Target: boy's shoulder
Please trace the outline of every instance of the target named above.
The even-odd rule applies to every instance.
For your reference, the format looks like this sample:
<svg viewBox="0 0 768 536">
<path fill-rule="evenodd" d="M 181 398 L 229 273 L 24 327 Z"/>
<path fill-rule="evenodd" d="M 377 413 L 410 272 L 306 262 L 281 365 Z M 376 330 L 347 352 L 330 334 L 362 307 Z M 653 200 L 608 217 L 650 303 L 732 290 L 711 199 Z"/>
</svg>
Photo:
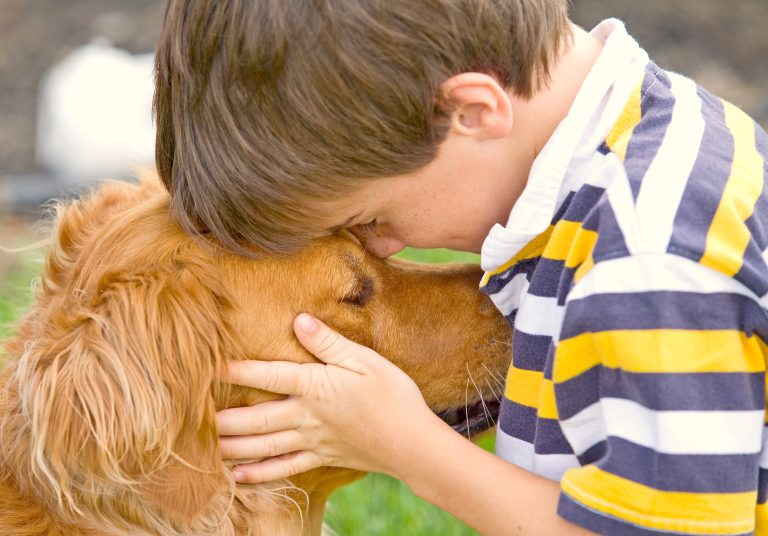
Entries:
<svg viewBox="0 0 768 536">
<path fill-rule="evenodd" d="M 665 253 L 682 256 L 735 278 L 761 296 L 768 292 L 768 266 L 763 258 L 768 249 L 768 195 L 764 190 L 768 174 L 768 135 L 754 120 L 734 105 L 714 95 L 689 78 L 662 70 L 650 61 L 644 75 L 601 148 L 612 180 L 585 218 L 583 225 L 598 234 L 593 255 L 596 260 L 642 252 Z M 581 195 L 596 195 L 587 188 Z"/>
</svg>

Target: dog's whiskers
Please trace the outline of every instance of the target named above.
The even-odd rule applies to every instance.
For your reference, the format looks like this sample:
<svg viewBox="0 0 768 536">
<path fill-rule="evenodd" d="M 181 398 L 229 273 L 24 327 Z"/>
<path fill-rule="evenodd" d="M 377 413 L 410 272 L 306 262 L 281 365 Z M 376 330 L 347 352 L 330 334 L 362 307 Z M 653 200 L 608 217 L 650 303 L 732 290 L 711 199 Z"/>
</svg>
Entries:
<svg viewBox="0 0 768 536">
<path fill-rule="evenodd" d="M 481 363 L 481 364 L 486 371 L 487 371 L 491 378 L 495 381 L 499 388 L 501 393 L 503 393 L 505 387 L 504 383 L 500 378 L 498 374 L 490 370 L 485 364 L 486 363 Z"/>
<path fill-rule="evenodd" d="M 500 394 L 497 392 L 496 387 L 492 384 L 488 378 L 485 379 L 485 380 L 488 386 L 497 402 L 501 402 Z"/>
<path fill-rule="evenodd" d="M 471 439 L 469 428 L 469 416 L 468 391 L 470 379 L 468 377 L 465 388 L 465 417 L 467 424 L 467 439 Z"/>
<path fill-rule="evenodd" d="M 469 368 L 468 364 L 465 363 L 469 378 L 474 386 L 479 396 L 480 400 L 488 426 L 491 427 L 495 425 L 495 423 L 488 409 L 486 404 L 482 393 L 475 381 L 473 377 Z"/>
</svg>

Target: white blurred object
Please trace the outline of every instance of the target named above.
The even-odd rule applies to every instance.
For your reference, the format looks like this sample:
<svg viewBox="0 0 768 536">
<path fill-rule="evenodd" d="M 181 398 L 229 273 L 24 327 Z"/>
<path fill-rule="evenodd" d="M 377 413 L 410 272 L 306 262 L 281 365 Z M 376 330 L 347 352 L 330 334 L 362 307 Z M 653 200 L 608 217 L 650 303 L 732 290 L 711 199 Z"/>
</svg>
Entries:
<svg viewBox="0 0 768 536">
<path fill-rule="evenodd" d="M 92 179 L 128 177 L 134 175 L 136 168 L 154 164 L 155 129 L 152 121 L 153 71 L 153 54 L 133 55 L 103 43 L 95 42 L 79 48 L 49 70 L 40 86 L 37 129 L 36 158 L 37 164 L 65 180 L 74 183 Z"/>
</svg>

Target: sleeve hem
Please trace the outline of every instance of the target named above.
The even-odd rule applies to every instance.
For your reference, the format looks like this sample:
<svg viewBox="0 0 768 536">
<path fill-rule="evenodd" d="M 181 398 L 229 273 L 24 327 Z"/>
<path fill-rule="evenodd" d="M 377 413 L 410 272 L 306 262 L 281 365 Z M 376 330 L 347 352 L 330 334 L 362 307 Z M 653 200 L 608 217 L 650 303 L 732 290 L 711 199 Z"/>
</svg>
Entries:
<svg viewBox="0 0 768 536">
<path fill-rule="evenodd" d="M 558 515 L 570 522 L 599 534 L 620 534 L 624 536 L 679 536 L 691 534 L 706 534 L 704 533 L 672 532 L 647 528 L 632 523 L 594 510 L 576 501 L 565 493 L 561 491 L 558 507 Z M 753 532 L 729 534 L 726 536 L 753 536 Z"/>
</svg>

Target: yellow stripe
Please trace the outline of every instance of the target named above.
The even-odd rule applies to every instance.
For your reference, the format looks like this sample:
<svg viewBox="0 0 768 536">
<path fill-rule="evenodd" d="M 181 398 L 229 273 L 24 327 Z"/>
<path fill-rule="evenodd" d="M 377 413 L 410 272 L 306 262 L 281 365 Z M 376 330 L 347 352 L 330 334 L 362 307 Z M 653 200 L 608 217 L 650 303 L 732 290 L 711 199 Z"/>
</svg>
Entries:
<svg viewBox="0 0 768 536">
<path fill-rule="evenodd" d="M 514 402 L 530 407 L 537 407 L 538 399 L 541 385 L 544 380 L 542 372 L 522 369 L 517 368 L 511 365 L 507 373 L 505 391 L 505 397 Z"/>
<path fill-rule="evenodd" d="M 544 250 L 542 256 L 548 259 L 560 261 L 565 261 L 574 242 L 574 238 L 581 227 L 582 223 L 563 220 L 559 220 L 555 225 L 551 237 Z"/>
<path fill-rule="evenodd" d="M 731 104 L 723 101 L 726 123 L 734 138 L 734 150 L 731 171 L 718 207 L 707 235 L 705 251 L 700 264 L 716 269 L 729 276 L 736 274 L 743 264 L 743 256 L 751 236 L 748 228 L 744 223 L 751 215 L 763 188 L 764 163 L 755 145 L 755 130 L 753 120 L 743 112 Z"/>
<path fill-rule="evenodd" d="M 591 253 L 588 258 L 582 263 L 576 271 L 574 275 L 574 283 L 578 283 L 594 266 L 594 260 Z"/>
<path fill-rule="evenodd" d="M 756 525 L 755 530 L 755 536 L 768 536 L 768 503 L 764 503 L 756 505 L 755 514 Z"/>
<path fill-rule="evenodd" d="M 593 465 L 567 470 L 561 482 L 563 491 L 580 503 L 591 509 L 646 527 L 658 530 L 685 532 L 698 532 L 704 534 L 724 534 L 745 533 L 753 530 L 755 523 L 755 507 L 757 492 L 723 493 L 693 493 L 660 491 L 608 473 Z"/>
<path fill-rule="evenodd" d="M 516 368 L 511 365 L 506 378 L 505 397 L 518 404 L 537 409 L 537 415 L 542 418 L 554 419 L 558 418 L 554 393 L 554 383 L 550 380 L 544 379 L 542 372 Z"/>
<path fill-rule="evenodd" d="M 536 257 L 541 256 L 554 230 L 554 226 L 550 225 L 545 231 L 536 237 L 527 244 L 511 259 L 495 270 L 485 273 L 480 284 L 481 288 L 487 284 L 491 276 L 498 274 L 503 272 L 516 263 L 523 260 Z"/>
<path fill-rule="evenodd" d="M 554 389 L 554 383 L 550 380 L 544 379 L 541 385 L 541 390 L 539 396 L 537 411 L 538 418 L 558 419 L 558 415 Z"/>
<path fill-rule="evenodd" d="M 577 376 L 597 365 L 641 373 L 731 372 L 761 372 L 765 370 L 766 345 L 757 335 L 749 336 L 737 330 L 692 331 L 688 330 L 661 329 L 657 330 L 619 330 L 594 333 L 585 333 L 559 342 L 556 350 L 553 374 L 554 383 L 561 383 Z"/>
<path fill-rule="evenodd" d="M 598 235 L 595 231 L 587 230 L 581 227 L 576 233 L 571 247 L 565 262 L 565 266 L 569 268 L 574 268 L 585 262 L 590 256 L 594 248 Z"/>
<path fill-rule="evenodd" d="M 625 159 L 627 147 L 634 129 L 641 119 L 641 96 L 642 78 L 633 92 L 614 126 L 606 139 L 606 144 L 621 160 Z"/>
</svg>

